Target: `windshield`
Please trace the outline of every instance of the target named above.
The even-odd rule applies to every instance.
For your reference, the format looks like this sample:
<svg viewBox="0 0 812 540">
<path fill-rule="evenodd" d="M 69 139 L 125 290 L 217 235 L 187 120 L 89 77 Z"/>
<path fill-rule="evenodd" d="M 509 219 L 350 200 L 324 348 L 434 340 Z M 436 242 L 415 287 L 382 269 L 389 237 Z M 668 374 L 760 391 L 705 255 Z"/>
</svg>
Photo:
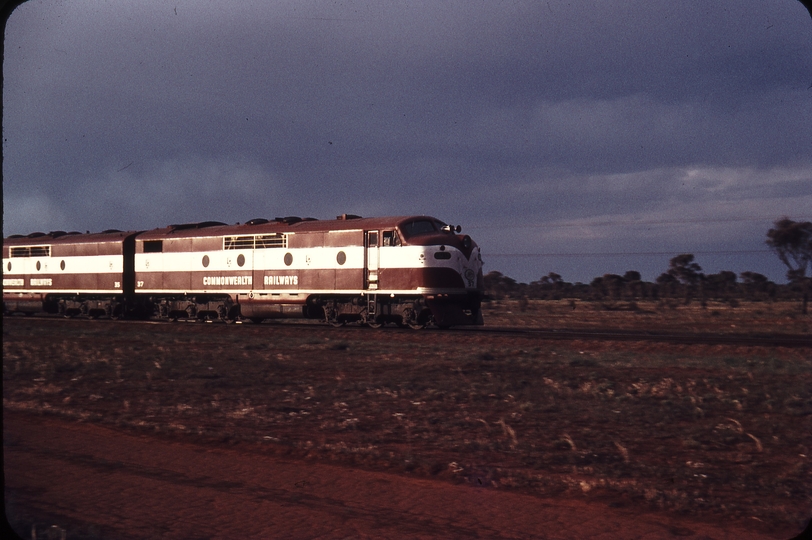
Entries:
<svg viewBox="0 0 812 540">
<path fill-rule="evenodd" d="M 405 237 L 409 238 L 410 237 L 437 232 L 435 221 L 427 219 L 421 219 L 404 224 L 400 227 Z"/>
</svg>

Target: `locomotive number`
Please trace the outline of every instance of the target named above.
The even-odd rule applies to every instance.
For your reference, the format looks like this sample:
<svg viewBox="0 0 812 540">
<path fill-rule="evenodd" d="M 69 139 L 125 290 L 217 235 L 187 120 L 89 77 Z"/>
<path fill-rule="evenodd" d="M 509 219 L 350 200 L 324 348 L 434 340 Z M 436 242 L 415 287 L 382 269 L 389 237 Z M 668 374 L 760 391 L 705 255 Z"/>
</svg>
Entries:
<svg viewBox="0 0 812 540">
<path fill-rule="evenodd" d="M 114 288 L 120 288 L 120 282 L 116 281 L 114 283 Z"/>
<path fill-rule="evenodd" d="M 137 287 L 139 287 L 139 288 L 144 286 L 144 281 L 137 281 Z"/>
</svg>

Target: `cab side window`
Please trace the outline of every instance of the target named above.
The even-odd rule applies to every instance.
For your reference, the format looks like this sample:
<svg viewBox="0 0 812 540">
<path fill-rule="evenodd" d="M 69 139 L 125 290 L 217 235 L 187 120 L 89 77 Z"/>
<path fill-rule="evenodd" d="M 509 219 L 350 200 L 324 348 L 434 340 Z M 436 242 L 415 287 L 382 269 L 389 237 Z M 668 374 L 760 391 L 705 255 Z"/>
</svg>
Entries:
<svg viewBox="0 0 812 540">
<path fill-rule="evenodd" d="M 397 246 L 401 245 L 399 237 L 396 231 L 383 231 L 383 246 Z"/>
</svg>

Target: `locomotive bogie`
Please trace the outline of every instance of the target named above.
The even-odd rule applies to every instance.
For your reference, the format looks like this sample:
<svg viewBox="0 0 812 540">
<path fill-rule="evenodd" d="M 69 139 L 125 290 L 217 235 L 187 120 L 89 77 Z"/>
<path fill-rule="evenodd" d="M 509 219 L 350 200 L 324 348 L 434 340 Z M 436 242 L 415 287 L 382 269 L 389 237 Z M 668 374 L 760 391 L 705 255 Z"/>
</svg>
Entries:
<svg viewBox="0 0 812 540">
<path fill-rule="evenodd" d="M 155 316 L 165 319 L 175 320 L 182 319 L 205 320 L 222 320 L 226 321 L 233 320 L 238 317 L 238 309 L 229 295 L 204 295 L 202 296 L 171 296 L 151 297 L 149 304 Z"/>
<path fill-rule="evenodd" d="M 126 307 L 126 300 L 122 297 L 109 297 L 105 296 L 91 297 L 75 296 L 69 297 L 49 295 L 43 304 L 43 308 L 46 313 L 60 314 L 66 317 L 83 316 L 94 318 L 103 317 L 116 318 L 124 316 Z"/>
</svg>

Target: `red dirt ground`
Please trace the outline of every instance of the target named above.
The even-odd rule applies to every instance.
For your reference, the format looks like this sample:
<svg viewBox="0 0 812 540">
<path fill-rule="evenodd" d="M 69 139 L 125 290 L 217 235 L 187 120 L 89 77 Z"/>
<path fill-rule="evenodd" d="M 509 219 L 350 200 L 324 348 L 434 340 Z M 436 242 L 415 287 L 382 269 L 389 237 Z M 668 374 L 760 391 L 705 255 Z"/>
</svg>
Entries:
<svg viewBox="0 0 812 540">
<path fill-rule="evenodd" d="M 47 513 L 90 530 L 93 526 L 98 536 L 123 539 L 138 538 L 437 538 L 652 539 L 681 537 L 741 540 L 776 537 L 744 529 L 745 524 L 707 524 L 640 511 L 611 509 L 607 505 L 562 498 L 551 499 L 444 482 L 257 455 L 249 450 L 197 445 L 145 435 L 136 435 L 89 424 L 8 412 L 4 416 L 6 489 L 17 494 L 14 503 Z"/>
<path fill-rule="evenodd" d="M 490 333 L 386 330 L 281 324 L 243 325 L 141 323 L 10 318 L 3 325 L 4 474 L 7 518 L 21 536 L 43 538 L 93 539 L 176 538 L 696 538 L 792 538 L 812 515 L 812 366 L 809 348 L 572 340 L 544 341 L 536 337 Z M 743 326 L 724 315 L 691 314 L 691 325 Z M 625 328 L 639 315 L 629 315 Z"/>
</svg>

